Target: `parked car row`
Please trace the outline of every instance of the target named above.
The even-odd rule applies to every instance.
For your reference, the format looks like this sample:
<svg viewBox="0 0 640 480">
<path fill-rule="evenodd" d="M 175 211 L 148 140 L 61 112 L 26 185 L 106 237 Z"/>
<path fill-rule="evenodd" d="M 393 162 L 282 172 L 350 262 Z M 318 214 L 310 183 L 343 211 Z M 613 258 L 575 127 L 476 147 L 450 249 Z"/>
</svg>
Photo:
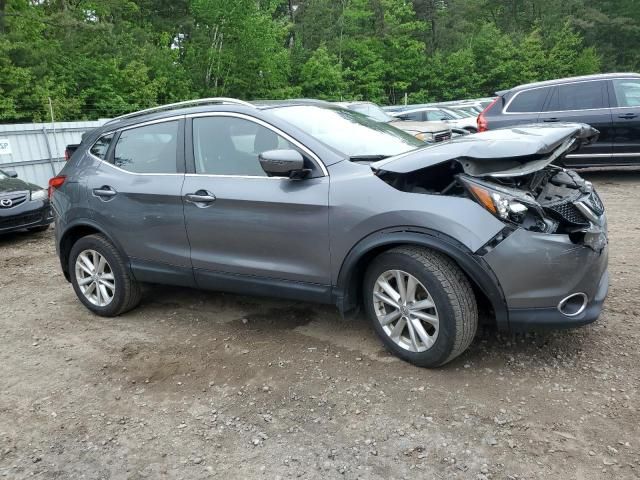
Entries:
<svg viewBox="0 0 640 480">
<path fill-rule="evenodd" d="M 389 124 L 413 135 L 420 140 L 431 143 L 435 143 L 451 139 L 452 137 L 452 132 L 450 127 L 440 119 L 412 119 L 398 118 L 390 115 L 375 103 L 371 102 L 357 101 L 359 102 L 337 102 L 336 105 L 361 113 L 379 122 Z"/>
<path fill-rule="evenodd" d="M 612 73 L 568 78 L 522 85 L 511 89 L 499 92 L 497 98 L 478 116 L 478 126 L 480 131 L 491 130 L 531 123 L 551 124 L 565 122 L 579 122 L 588 124 L 600 131 L 598 141 L 582 147 L 564 158 L 561 163 L 573 167 L 640 165 L 640 75 L 631 73 Z"/>
<path fill-rule="evenodd" d="M 46 189 L 17 178 L 17 173 L 13 171 L 6 171 L 0 170 L 0 234 L 26 229 L 30 231 L 45 231 L 53 221 L 53 217 Z"/>
<path fill-rule="evenodd" d="M 508 128 L 427 144 L 373 113 L 352 110 L 366 105 L 297 100 L 250 103 L 222 98 L 172 104 L 120 117 L 87 134 L 59 175 L 50 180 L 51 201 L 56 214 L 56 247 L 62 270 L 82 303 L 95 314 L 114 317 L 135 307 L 141 298 L 140 283 L 149 282 L 335 304 L 344 315 L 362 308 L 385 345 L 398 356 L 419 366 L 434 367 L 450 361 L 464 351 L 474 338 L 480 310 L 501 329 L 579 326 L 597 319 L 608 289 L 606 215 L 593 186 L 575 173 L 551 165 L 597 137 L 597 130 L 579 123 Z"/>
</svg>

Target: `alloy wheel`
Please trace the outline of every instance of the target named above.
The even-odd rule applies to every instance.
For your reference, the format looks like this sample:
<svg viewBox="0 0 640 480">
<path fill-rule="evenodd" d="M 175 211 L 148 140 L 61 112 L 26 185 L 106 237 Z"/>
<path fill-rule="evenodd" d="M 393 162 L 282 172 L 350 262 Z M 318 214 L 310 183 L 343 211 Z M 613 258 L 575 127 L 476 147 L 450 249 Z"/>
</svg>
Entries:
<svg viewBox="0 0 640 480">
<path fill-rule="evenodd" d="M 115 278 L 110 266 L 105 257 L 94 250 L 84 250 L 78 256 L 75 263 L 75 271 L 76 279 L 79 289 L 88 301 L 94 305 L 101 307 L 109 305 L 113 299 L 115 294 Z"/>
<path fill-rule="evenodd" d="M 402 348 L 412 352 L 424 352 L 433 346 L 437 338 L 439 330 L 439 317 L 433 298 L 421 282 L 414 276 L 401 270 L 389 270 L 382 273 L 375 282 L 373 293 L 374 310 L 382 328 L 392 341 Z"/>
</svg>

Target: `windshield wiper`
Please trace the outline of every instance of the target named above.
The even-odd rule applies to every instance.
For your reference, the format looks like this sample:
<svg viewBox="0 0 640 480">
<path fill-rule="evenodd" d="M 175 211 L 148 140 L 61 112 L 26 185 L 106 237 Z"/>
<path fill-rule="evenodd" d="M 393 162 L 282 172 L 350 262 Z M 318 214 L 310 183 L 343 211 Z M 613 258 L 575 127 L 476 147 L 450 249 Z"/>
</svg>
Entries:
<svg viewBox="0 0 640 480">
<path fill-rule="evenodd" d="M 348 158 L 352 161 L 356 162 L 377 161 L 389 158 L 389 155 L 384 155 L 378 154 L 380 155 L 359 155 L 351 156 Z"/>
</svg>

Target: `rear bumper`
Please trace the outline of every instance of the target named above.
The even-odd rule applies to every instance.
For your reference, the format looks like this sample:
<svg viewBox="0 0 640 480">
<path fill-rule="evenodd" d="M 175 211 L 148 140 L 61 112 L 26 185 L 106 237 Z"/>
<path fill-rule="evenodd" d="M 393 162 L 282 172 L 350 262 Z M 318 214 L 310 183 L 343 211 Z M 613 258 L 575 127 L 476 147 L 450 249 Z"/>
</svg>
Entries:
<svg viewBox="0 0 640 480">
<path fill-rule="evenodd" d="M 53 213 L 51 209 L 49 201 L 28 201 L 16 207 L 0 211 L 0 234 L 48 225 L 54 221 Z"/>
</svg>

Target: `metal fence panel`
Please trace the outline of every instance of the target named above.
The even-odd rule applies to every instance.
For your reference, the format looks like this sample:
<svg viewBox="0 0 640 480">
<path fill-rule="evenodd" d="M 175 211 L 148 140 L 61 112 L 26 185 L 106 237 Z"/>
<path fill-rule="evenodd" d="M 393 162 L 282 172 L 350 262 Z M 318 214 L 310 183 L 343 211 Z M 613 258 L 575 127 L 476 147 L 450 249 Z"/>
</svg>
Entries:
<svg viewBox="0 0 640 480">
<path fill-rule="evenodd" d="M 67 144 L 80 143 L 82 134 L 105 123 L 106 119 L 95 121 L 17 124 L 0 125 L 0 169 L 7 170 L 15 170 L 21 179 L 34 183 L 43 187 L 47 185 L 48 179 L 57 174 L 64 165 L 64 151 Z"/>
</svg>

